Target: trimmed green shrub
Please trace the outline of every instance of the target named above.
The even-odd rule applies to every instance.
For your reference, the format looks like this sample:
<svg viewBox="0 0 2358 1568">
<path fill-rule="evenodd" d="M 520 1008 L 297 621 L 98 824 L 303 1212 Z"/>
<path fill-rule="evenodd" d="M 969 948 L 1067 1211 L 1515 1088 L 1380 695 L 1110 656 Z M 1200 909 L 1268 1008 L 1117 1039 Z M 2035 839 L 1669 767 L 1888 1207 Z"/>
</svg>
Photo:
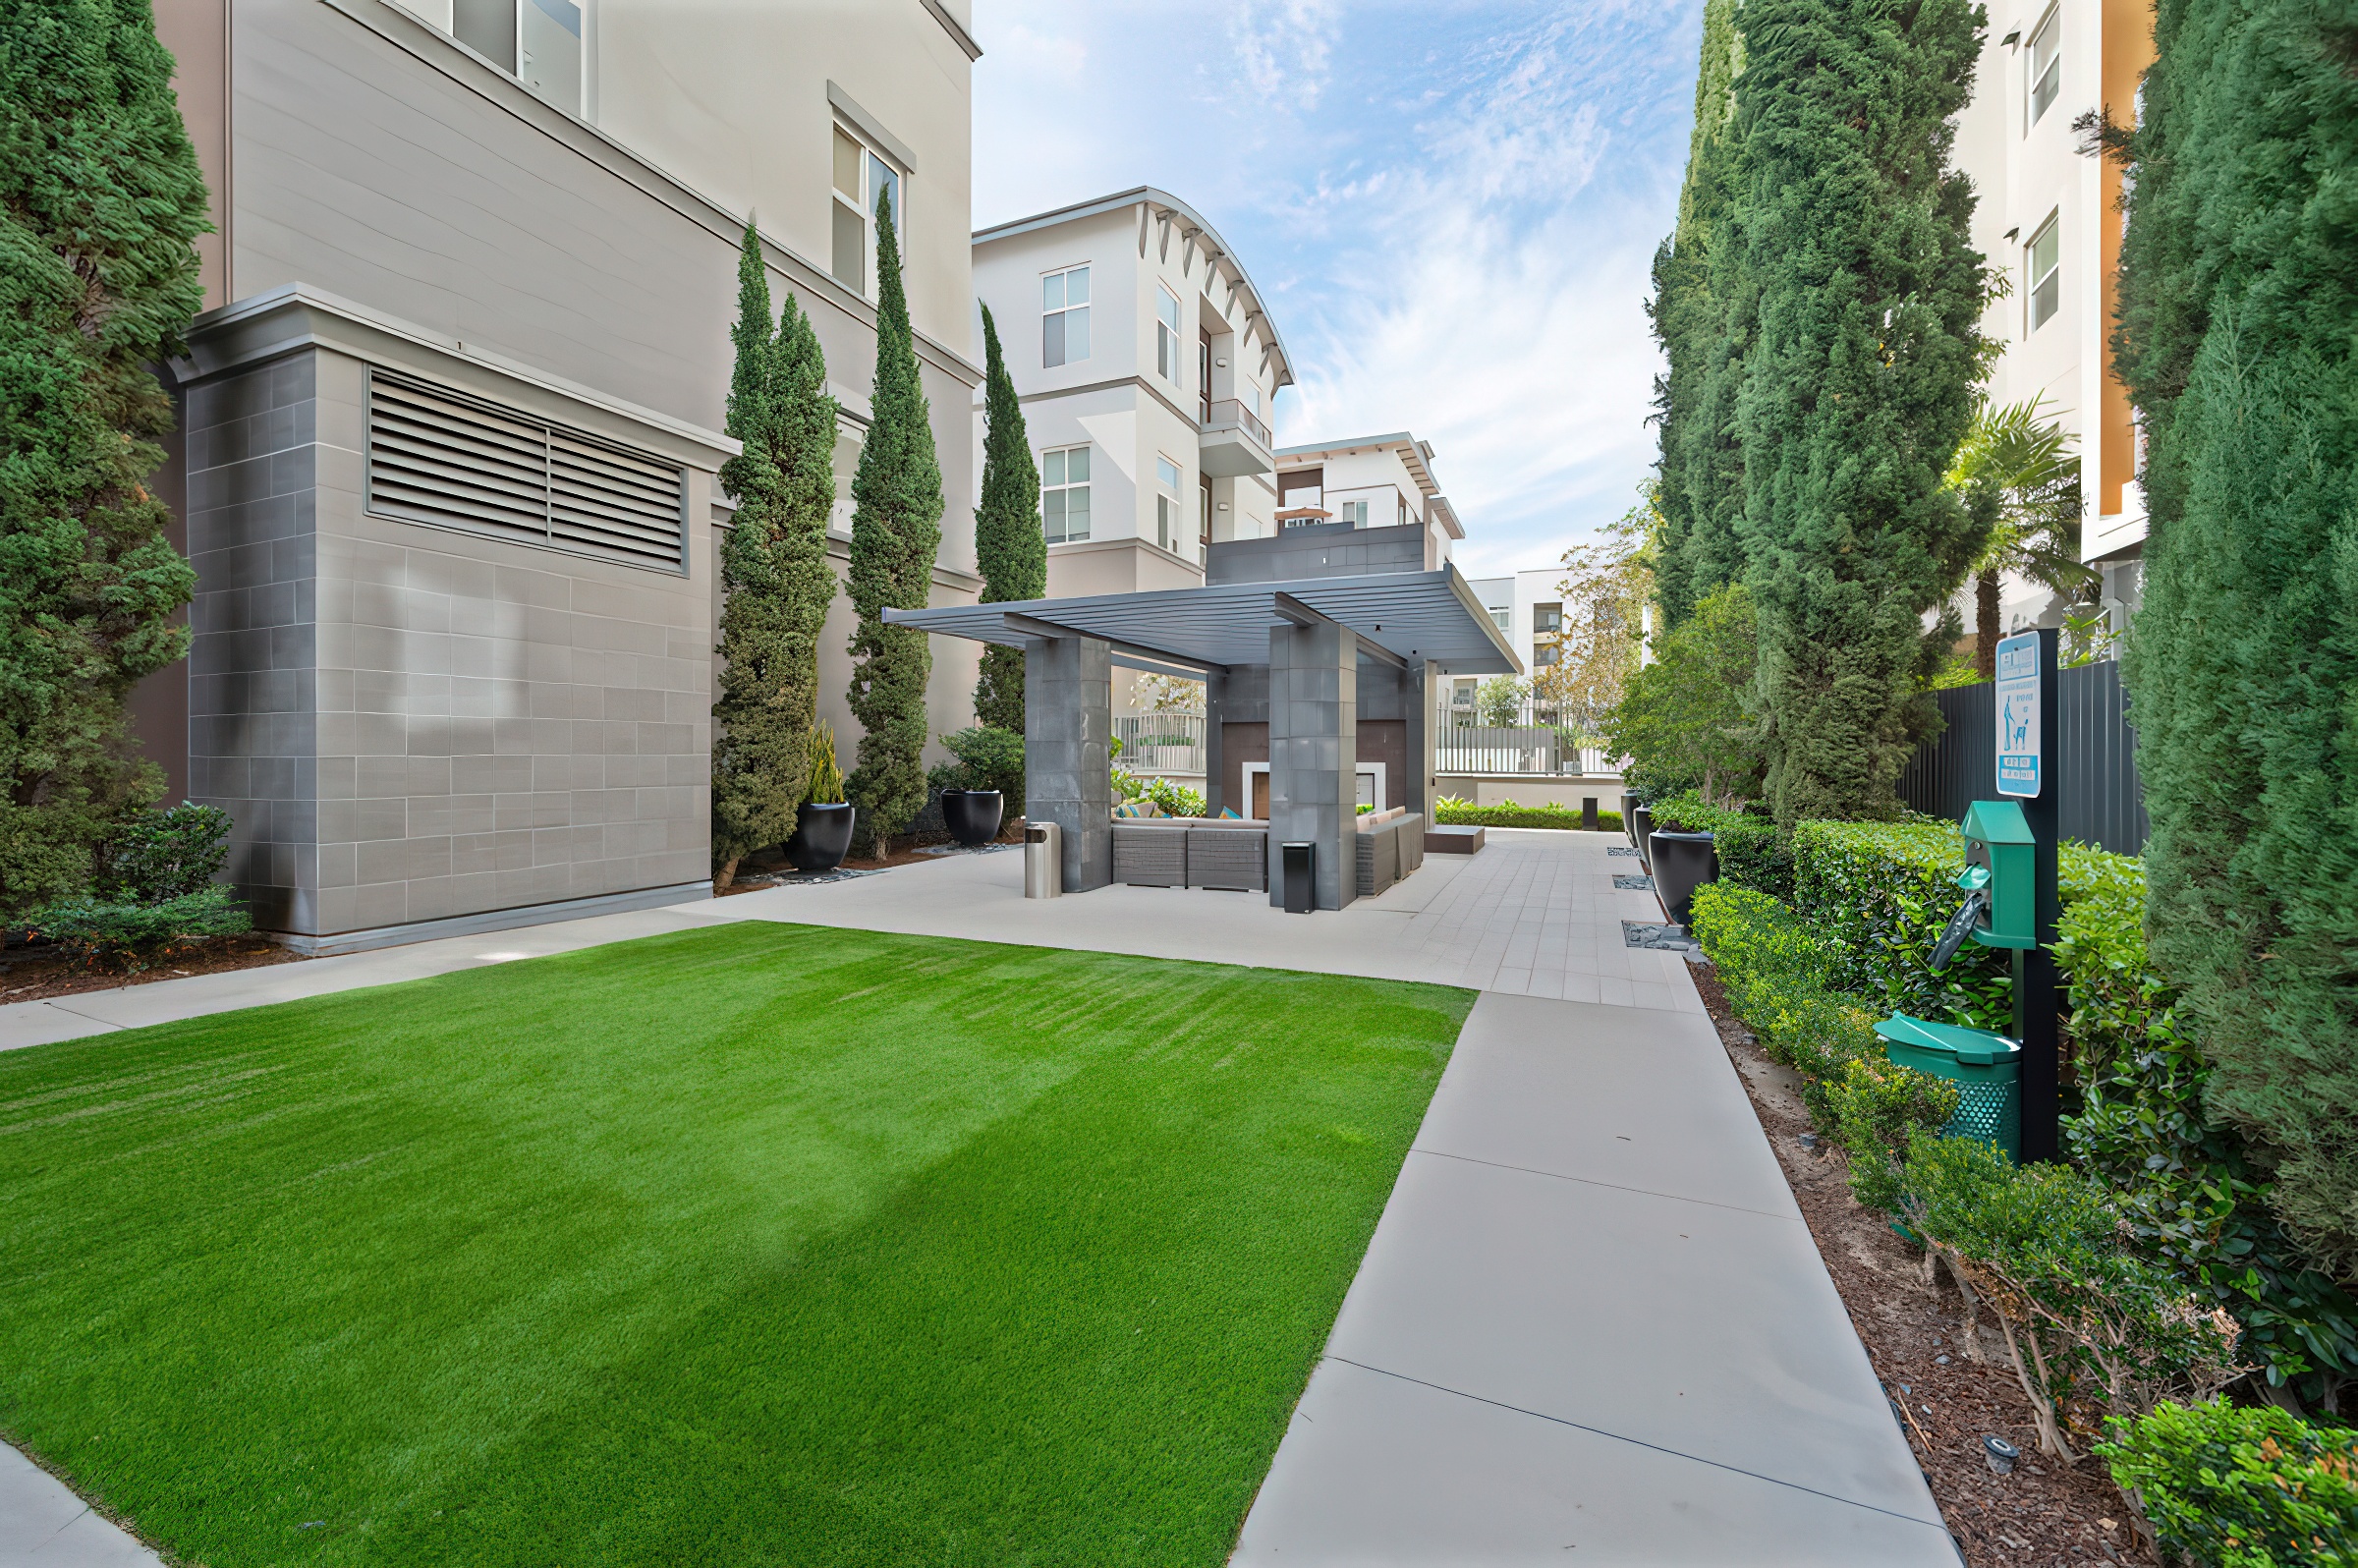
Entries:
<svg viewBox="0 0 2358 1568">
<path fill-rule="evenodd" d="M 1933 947 L 1966 896 L 1954 883 L 1964 867 L 1963 843 L 1955 824 L 1921 818 L 1897 822 L 1803 822 L 1793 830 L 1795 900 L 1811 921 L 1831 937 L 1837 954 L 1834 984 L 1879 999 L 1896 1012 L 2001 1032 L 2011 1028 L 2011 978 L 2007 953 L 1967 942 L 1944 973 L 1935 976 L 1928 967 Z"/>
<path fill-rule="evenodd" d="M 225 863 L 232 818 L 224 809 L 185 802 L 176 807 L 142 812 L 100 848 L 98 887 L 115 900 L 150 905 L 182 897 L 206 887 Z"/>
<path fill-rule="evenodd" d="M 1432 801 L 1432 819 L 1436 825 L 1469 825 L 1509 828 L 1581 829 L 1584 824 L 1582 812 L 1552 803 L 1528 807 L 1508 801 L 1483 807 L 1453 796 L 1439 796 Z M 1619 811 L 1599 810 L 1599 830 L 1621 831 L 1624 823 Z"/>
<path fill-rule="evenodd" d="M 2137 1500 L 2164 1551 L 2216 1568 L 2291 1568 L 2295 1565 L 2358 1565 L 2358 1432 L 2310 1425 L 2275 1407 L 2240 1408 L 2216 1398 L 2195 1405 L 2162 1404 L 2139 1417 L 2110 1419 L 2111 1440 L 2096 1445 L 2117 1484 Z"/>
<path fill-rule="evenodd" d="M 52 941 L 68 954 L 93 967 L 138 972 L 169 953 L 193 950 L 208 938 L 250 931 L 251 916 L 223 885 L 207 883 L 194 890 L 154 903 L 111 902 L 84 895 L 54 902 L 24 922 L 28 937 Z"/>
<path fill-rule="evenodd" d="M 1704 885 L 1695 894 L 1692 930 L 1714 965 L 1731 1005 L 1772 1059 L 1794 1069 L 1803 1079 L 1803 1098 L 1818 1126 L 1851 1154 L 1851 1183 L 1862 1203 L 1889 1208 L 1898 1199 L 1898 1165 L 1914 1130 L 1943 1127 L 1956 1112 L 1956 1085 L 1889 1063 L 1873 1029 L 1875 1018 L 1856 998 L 1826 986 L 1834 956 L 1829 944 L 1782 903 L 1765 894 L 1720 882 Z"/>
<path fill-rule="evenodd" d="M 1793 895 L 1793 857 L 1790 837 L 1769 817 L 1712 805 L 1692 789 L 1652 804 L 1653 825 L 1677 831 L 1712 832 L 1719 878 L 1789 901 Z"/>
<path fill-rule="evenodd" d="M 1910 1227 L 1949 1267 L 1975 1303 L 1994 1311 L 2047 1451 L 2073 1462 L 2072 1428 L 2094 1429 L 2090 1414 L 2141 1415 L 2165 1397 L 2204 1397 L 2242 1373 L 2234 1360 L 2237 1325 L 2223 1309 L 2202 1307 L 2173 1272 L 2140 1255 L 2105 1189 L 2067 1165 L 2018 1165 L 1992 1144 L 1918 1131 L 1905 1151 L 1900 1207 Z"/>
<path fill-rule="evenodd" d="M 941 742 L 953 753 L 954 760 L 936 764 L 928 771 L 927 782 L 932 791 L 960 790 L 1000 791 L 1005 797 L 1005 812 L 1009 820 L 1023 812 L 1025 803 L 1024 736 L 991 726 L 979 726 L 944 735 Z"/>
</svg>

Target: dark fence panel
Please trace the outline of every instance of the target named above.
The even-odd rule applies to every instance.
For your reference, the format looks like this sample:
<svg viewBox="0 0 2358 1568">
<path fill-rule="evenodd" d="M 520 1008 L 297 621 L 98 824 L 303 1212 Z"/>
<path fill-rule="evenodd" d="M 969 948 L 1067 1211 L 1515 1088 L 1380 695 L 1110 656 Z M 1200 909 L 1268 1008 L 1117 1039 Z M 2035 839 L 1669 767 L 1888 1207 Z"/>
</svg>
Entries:
<svg viewBox="0 0 2358 1568">
<path fill-rule="evenodd" d="M 2122 854 L 2141 854 L 2149 826 L 2117 662 L 2107 660 L 2064 669 L 2058 675 L 2058 755 L 2051 763 L 2061 793 L 2058 804 L 2061 836 Z M 1947 726 L 1939 737 L 1920 748 L 1902 774 L 1898 792 L 1907 806 L 1929 814 L 1958 819 L 1973 800 L 1994 798 L 1994 687 L 1987 682 L 1935 694 Z"/>
</svg>

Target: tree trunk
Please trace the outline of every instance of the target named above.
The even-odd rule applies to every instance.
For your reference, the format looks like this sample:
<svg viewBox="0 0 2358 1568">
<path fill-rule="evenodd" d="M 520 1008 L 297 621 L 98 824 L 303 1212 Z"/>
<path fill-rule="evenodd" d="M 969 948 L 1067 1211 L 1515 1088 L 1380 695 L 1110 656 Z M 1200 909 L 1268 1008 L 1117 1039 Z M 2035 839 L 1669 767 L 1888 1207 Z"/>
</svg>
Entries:
<svg viewBox="0 0 2358 1568">
<path fill-rule="evenodd" d="M 1998 570 L 1993 567 L 1979 573 L 1976 586 L 1977 614 L 1976 633 L 1976 657 L 1979 676 L 1984 681 L 1993 680 L 1995 671 L 1995 648 L 2000 636 L 2000 584 Z"/>
<path fill-rule="evenodd" d="M 740 857 L 731 857 L 725 864 L 715 870 L 713 877 L 714 897 L 718 896 L 734 882 L 736 868 L 740 862 Z"/>
</svg>

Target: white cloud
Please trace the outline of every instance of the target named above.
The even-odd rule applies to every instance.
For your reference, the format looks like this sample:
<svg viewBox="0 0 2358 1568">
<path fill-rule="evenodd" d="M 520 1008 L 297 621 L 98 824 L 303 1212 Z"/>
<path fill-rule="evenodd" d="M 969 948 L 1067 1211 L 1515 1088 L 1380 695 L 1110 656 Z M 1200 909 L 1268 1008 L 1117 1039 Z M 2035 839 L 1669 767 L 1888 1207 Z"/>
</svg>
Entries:
<svg viewBox="0 0 2358 1568">
<path fill-rule="evenodd" d="M 1649 416 L 1656 357 L 1643 308 L 1653 251 L 1670 224 L 1690 115 L 1699 0 L 1422 1 L 1414 6 L 1310 0 L 1238 0 L 1211 26 L 1197 6 L 978 0 L 978 28 L 987 51 L 977 76 L 976 215 L 989 223 L 1145 182 L 1167 188 L 1205 212 L 1237 251 L 1269 301 L 1301 382 L 1279 402 L 1279 437 L 1289 443 L 1408 428 L 1436 446 L 1436 468 L 1470 532 L 1458 559 L 1472 573 L 1544 565 L 1629 505 L 1655 452 Z"/>
</svg>

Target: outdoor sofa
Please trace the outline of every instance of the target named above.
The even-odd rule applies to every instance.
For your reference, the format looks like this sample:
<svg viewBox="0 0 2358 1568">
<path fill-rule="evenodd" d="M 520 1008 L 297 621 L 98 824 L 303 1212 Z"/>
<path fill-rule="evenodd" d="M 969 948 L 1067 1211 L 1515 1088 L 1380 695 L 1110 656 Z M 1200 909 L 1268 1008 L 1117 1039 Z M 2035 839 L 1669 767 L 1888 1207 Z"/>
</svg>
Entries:
<svg viewBox="0 0 2358 1568">
<path fill-rule="evenodd" d="M 1425 849 L 1425 817 L 1400 807 L 1359 816 L 1356 840 L 1357 896 L 1373 898 L 1421 867 Z"/>
<path fill-rule="evenodd" d="M 1113 880 L 1132 885 L 1265 891 L 1267 884 L 1267 823 L 1264 819 L 1156 816 L 1118 817 L 1113 824 Z"/>
</svg>

